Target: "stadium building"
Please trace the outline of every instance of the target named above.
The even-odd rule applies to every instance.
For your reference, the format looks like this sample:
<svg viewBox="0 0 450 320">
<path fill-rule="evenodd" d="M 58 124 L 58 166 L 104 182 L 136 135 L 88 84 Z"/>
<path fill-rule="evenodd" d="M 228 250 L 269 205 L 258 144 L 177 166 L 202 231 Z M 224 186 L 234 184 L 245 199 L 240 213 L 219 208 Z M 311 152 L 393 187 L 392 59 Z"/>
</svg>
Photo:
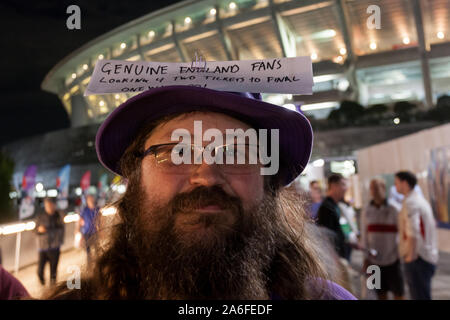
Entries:
<svg viewBox="0 0 450 320">
<path fill-rule="evenodd" d="M 16 174 L 22 173 L 27 165 L 38 164 L 40 178 L 46 186 L 53 185 L 58 169 L 67 163 L 71 163 L 74 169 L 72 176 L 74 186 L 78 183 L 83 171 L 92 170 L 94 183 L 102 170 L 95 157 L 94 135 L 99 125 L 111 111 L 129 98 L 129 94 L 118 94 L 82 96 L 98 59 L 112 59 L 137 61 L 190 62 L 198 54 L 208 61 L 241 60 L 303 56 L 310 56 L 313 62 L 314 81 L 313 96 L 265 95 L 267 101 L 290 108 L 298 103 L 307 117 L 324 118 L 345 99 L 359 101 L 363 106 L 407 100 L 420 104 L 422 108 L 431 108 L 441 94 L 450 94 L 450 0 L 234 0 L 190 0 L 150 13 L 117 28 L 91 41 L 72 53 L 53 67 L 42 82 L 42 89 L 59 96 L 70 117 L 72 128 L 17 142 L 6 147 L 16 162 Z M 427 125 L 416 124 L 381 132 L 376 128 L 362 128 L 336 132 L 317 132 L 313 157 L 350 157 L 353 150 L 385 140 L 419 130 Z M 41 146 L 51 146 L 51 150 L 44 150 Z M 361 137 L 355 142 L 355 134 Z"/>
</svg>

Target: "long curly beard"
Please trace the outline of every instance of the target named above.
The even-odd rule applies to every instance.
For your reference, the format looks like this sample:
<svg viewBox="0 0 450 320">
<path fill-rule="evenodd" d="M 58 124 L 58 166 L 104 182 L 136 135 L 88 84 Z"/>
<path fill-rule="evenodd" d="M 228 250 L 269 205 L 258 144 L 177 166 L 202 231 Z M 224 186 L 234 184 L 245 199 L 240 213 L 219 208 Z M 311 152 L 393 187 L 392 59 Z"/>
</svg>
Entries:
<svg viewBox="0 0 450 320">
<path fill-rule="evenodd" d="M 210 188 L 200 187 L 188 193 L 179 194 L 167 204 L 161 206 L 144 199 L 143 193 L 133 194 L 125 200 L 129 213 L 131 208 L 136 218 L 128 231 L 128 242 L 136 257 L 140 272 L 142 296 L 151 299 L 268 299 L 270 294 L 267 289 L 268 277 L 267 273 L 276 250 L 277 234 L 277 212 L 274 197 L 267 194 L 262 201 L 245 210 L 239 198 L 229 196 L 218 185 Z M 219 205 L 226 213 L 210 214 L 194 215 L 192 210 L 212 204 Z M 193 229 L 183 228 L 177 220 L 197 227 Z"/>
</svg>

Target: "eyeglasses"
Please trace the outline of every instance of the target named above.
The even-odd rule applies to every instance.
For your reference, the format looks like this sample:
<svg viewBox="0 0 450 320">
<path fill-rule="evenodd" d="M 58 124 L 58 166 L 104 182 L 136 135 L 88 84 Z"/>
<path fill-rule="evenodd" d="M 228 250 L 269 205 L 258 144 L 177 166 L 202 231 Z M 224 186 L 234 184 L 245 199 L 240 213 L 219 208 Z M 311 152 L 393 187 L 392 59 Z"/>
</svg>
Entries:
<svg viewBox="0 0 450 320">
<path fill-rule="evenodd" d="M 154 155 L 157 168 L 163 172 L 171 174 L 182 174 L 192 172 L 196 166 L 202 164 L 204 160 L 208 165 L 216 164 L 225 174 L 250 174 L 255 172 L 260 168 L 259 159 L 258 146 L 249 144 L 229 144 L 214 146 L 209 145 L 205 147 L 191 144 L 171 143 L 161 144 L 151 146 L 140 155 L 142 158 L 148 155 Z"/>
</svg>

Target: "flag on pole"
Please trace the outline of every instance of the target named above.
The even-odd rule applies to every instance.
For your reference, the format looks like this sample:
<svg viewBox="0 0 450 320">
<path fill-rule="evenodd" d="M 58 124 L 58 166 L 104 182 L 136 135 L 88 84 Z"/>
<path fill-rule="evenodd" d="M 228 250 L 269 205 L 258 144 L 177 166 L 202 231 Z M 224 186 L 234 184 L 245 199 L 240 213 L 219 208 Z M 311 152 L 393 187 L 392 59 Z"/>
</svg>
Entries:
<svg viewBox="0 0 450 320">
<path fill-rule="evenodd" d="M 33 215 L 35 208 L 34 206 L 35 198 L 34 190 L 37 171 L 37 165 L 30 165 L 25 171 L 22 180 L 22 189 L 24 192 L 19 207 L 19 220 L 27 219 Z"/>
<path fill-rule="evenodd" d="M 56 186 L 58 190 L 58 196 L 57 205 L 59 209 L 63 210 L 67 209 L 68 205 L 69 184 L 70 176 L 70 171 L 71 167 L 69 163 L 60 170 L 58 175 L 56 179 Z"/>
<path fill-rule="evenodd" d="M 98 188 L 99 194 L 98 201 L 97 203 L 99 207 L 103 207 L 106 203 L 106 197 L 108 189 L 108 175 L 109 174 L 105 173 L 100 177 L 98 184 Z"/>
<path fill-rule="evenodd" d="M 80 182 L 80 186 L 83 192 L 85 191 L 89 188 L 90 184 L 91 177 L 91 173 L 88 169 L 83 175 Z"/>
</svg>

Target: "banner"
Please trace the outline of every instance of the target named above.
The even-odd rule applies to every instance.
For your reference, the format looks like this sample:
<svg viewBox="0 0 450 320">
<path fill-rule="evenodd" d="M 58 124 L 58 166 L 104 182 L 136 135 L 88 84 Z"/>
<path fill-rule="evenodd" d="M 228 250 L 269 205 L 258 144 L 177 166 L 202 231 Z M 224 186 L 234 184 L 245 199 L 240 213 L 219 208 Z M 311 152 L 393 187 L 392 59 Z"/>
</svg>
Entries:
<svg viewBox="0 0 450 320">
<path fill-rule="evenodd" d="M 70 171 L 71 167 L 69 163 L 62 168 L 58 174 L 58 176 L 56 179 L 56 187 L 58 190 L 58 196 L 57 205 L 59 209 L 63 210 L 67 209 L 68 205 L 69 186 L 70 176 Z"/>
<path fill-rule="evenodd" d="M 105 206 L 106 202 L 107 192 L 109 188 L 108 185 L 108 175 L 109 174 L 105 173 L 100 177 L 98 184 L 98 187 L 99 195 L 97 203 L 98 206 L 101 207 Z"/>
<path fill-rule="evenodd" d="M 34 188 L 35 186 L 35 180 L 37 172 L 37 166 L 35 165 L 30 165 L 25 171 L 23 176 L 22 183 L 22 190 L 29 191 L 29 190 Z"/>
<path fill-rule="evenodd" d="M 22 180 L 22 198 L 19 207 L 19 220 L 27 219 L 27 218 L 31 217 L 34 213 L 35 208 L 34 204 L 35 200 L 35 182 L 37 171 L 37 165 L 30 165 L 25 171 Z"/>
<path fill-rule="evenodd" d="M 449 213 L 450 204 L 450 146 L 432 149 L 430 152 L 430 158 L 428 168 L 428 176 L 427 174 L 430 202 L 437 221 L 440 227 L 446 228 L 450 229 L 450 211 Z"/>
<path fill-rule="evenodd" d="M 179 63 L 111 60 L 98 60 L 84 95 L 115 93 L 139 92 L 154 88 L 177 85 L 183 85 L 194 86 L 218 90 L 240 92 L 301 94 L 312 95 L 313 78 L 312 63 L 310 56 L 303 57 L 234 61 L 202 61 L 198 63 Z"/>
<path fill-rule="evenodd" d="M 91 173 L 90 171 L 86 171 L 83 175 L 81 180 L 80 182 L 80 186 L 83 192 L 85 191 L 89 188 L 90 184 L 91 177 Z"/>
</svg>

